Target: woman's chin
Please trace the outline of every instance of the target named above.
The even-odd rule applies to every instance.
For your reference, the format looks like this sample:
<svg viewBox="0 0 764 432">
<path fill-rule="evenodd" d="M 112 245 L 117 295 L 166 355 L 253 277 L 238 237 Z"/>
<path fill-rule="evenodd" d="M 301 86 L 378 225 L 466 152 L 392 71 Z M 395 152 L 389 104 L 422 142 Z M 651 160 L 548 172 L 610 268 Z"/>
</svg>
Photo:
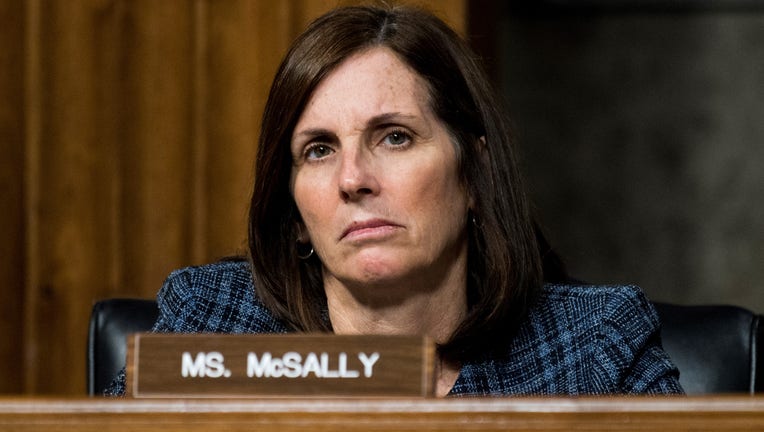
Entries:
<svg viewBox="0 0 764 432">
<path fill-rule="evenodd" d="M 349 264 L 349 271 L 351 278 L 356 280 L 358 283 L 375 285 L 378 284 L 391 283 L 401 280 L 410 270 L 407 265 L 401 261 L 400 257 L 386 257 L 365 257 Z"/>
</svg>

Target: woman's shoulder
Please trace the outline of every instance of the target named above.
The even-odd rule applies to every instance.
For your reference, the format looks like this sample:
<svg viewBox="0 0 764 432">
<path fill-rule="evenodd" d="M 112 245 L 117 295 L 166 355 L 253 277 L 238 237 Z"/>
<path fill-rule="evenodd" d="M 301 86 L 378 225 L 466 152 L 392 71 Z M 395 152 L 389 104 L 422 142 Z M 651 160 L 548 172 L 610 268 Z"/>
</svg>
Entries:
<svg viewBox="0 0 764 432">
<path fill-rule="evenodd" d="M 654 307 L 640 288 L 633 285 L 552 284 L 546 284 L 543 289 L 537 303 L 531 310 L 529 317 L 529 323 L 537 332 L 543 329 L 549 334 L 564 336 L 569 333 L 578 333 L 597 334 L 603 339 L 612 341 L 618 339 L 640 342 L 645 337 L 660 329 L 660 319 Z"/>
<path fill-rule="evenodd" d="M 559 350 L 566 353 L 561 359 L 563 364 L 570 361 L 591 368 L 600 368 L 603 375 L 614 379 L 613 385 L 622 377 L 632 372 L 628 368 L 621 370 L 624 365 L 634 366 L 638 358 L 644 355 L 646 350 L 660 350 L 660 319 L 654 307 L 640 288 L 633 285 L 552 284 L 544 287 L 539 302 L 532 311 L 524 328 L 524 343 L 526 347 L 538 344 L 542 349 Z M 656 362 L 669 364 L 668 357 L 663 353 L 657 353 Z"/>
<path fill-rule="evenodd" d="M 208 264 L 186 267 L 175 270 L 170 273 L 160 291 L 160 295 L 167 294 L 193 293 L 197 295 L 205 293 L 218 295 L 247 296 L 247 292 L 254 295 L 252 279 L 249 263 L 244 259 L 235 258 L 223 260 Z"/>
<path fill-rule="evenodd" d="M 657 325 L 659 320 L 657 313 L 642 290 L 634 285 L 600 285 L 580 283 L 570 283 L 568 284 L 546 284 L 543 288 L 538 302 L 532 311 L 535 315 L 548 316 L 553 316 L 562 314 L 580 319 L 601 319 L 606 316 L 617 315 L 629 312 L 638 318 L 642 318 Z"/>
<path fill-rule="evenodd" d="M 682 393 L 676 368 L 660 345 L 658 315 L 639 287 L 618 285 L 551 284 L 544 286 L 535 305 L 511 341 L 508 351 L 488 357 L 484 360 L 467 365 L 454 393 L 487 394 L 569 394 L 652 393 Z"/>
<path fill-rule="evenodd" d="M 187 267 L 173 271 L 167 278 L 157 296 L 157 300 L 160 311 L 160 316 L 154 331 L 193 332 L 272 333 L 286 331 L 286 326 L 274 317 L 257 296 L 249 263 L 244 259 L 228 259 L 209 264 Z"/>
</svg>

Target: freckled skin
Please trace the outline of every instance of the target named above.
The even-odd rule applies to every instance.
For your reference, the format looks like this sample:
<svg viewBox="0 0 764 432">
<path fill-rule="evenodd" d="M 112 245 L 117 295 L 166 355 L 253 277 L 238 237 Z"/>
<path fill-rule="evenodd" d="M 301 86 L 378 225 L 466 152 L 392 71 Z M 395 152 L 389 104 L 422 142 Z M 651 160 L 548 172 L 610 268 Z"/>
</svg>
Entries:
<svg viewBox="0 0 764 432">
<path fill-rule="evenodd" d="M 294 162 L 291 181 L 292 192 L 303 221 L 307 235 L 323 265 L 324 284 L 335 332 L 346 327 L 360 330 L 372 322 L 376 333 L 433 333 L 426 328 L 434 327 L 446 335 L 432 335 L 438 339 L 445 339 L 466 309 L 466 224 L 470 199 L 459 179 L 455 149 L 445 127 L 431 110 L 424 81 L 386 48 L 373 48 L 350 57 L 329 74 L 314 91 L 294 130 L 291 145 Z"/>
</svg>

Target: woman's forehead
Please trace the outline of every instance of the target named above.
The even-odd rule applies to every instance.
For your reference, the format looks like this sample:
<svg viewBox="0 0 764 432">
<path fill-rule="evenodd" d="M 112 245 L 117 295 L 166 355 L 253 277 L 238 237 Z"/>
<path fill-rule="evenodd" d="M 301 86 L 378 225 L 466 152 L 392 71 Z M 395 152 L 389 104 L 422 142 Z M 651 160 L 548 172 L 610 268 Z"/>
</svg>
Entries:
<svg viewBox="0 0 764 432">
<path fill-rule="evenodd" d="M 377 47 L 354 54 L 346 59 L 322 80 L 312 93 L 297 123 L 294 133 L 305 127 L 315 127 L 314 122 L 323 123 L 381 115 L 387 113 L 401 113 L 405 115 L 427 115 L 430 110 L 427 83 L 389 48 Z"/>
</svg>

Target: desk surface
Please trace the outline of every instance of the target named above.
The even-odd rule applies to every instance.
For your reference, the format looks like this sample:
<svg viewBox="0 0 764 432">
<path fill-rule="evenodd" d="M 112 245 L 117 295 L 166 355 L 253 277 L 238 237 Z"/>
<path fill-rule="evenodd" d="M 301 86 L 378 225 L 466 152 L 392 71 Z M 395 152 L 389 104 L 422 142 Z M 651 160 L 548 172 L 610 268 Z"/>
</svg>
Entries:
<svg viewBox="0 0 764 432">
<path fill-rule="evenodd" d="M 0 430 L 21 431 L 170 431 L 369 431 L 563 431 L 575 430 L 652 431 L 764 431 L 764 396 L 662 397 L 618 397 L 589 398 L 476 398 L 442 399 L 363 398 L 359 399 L 307 398 L 263 399 L 133 399 L 8 397 L 0 398 Z"/>
</svg>

